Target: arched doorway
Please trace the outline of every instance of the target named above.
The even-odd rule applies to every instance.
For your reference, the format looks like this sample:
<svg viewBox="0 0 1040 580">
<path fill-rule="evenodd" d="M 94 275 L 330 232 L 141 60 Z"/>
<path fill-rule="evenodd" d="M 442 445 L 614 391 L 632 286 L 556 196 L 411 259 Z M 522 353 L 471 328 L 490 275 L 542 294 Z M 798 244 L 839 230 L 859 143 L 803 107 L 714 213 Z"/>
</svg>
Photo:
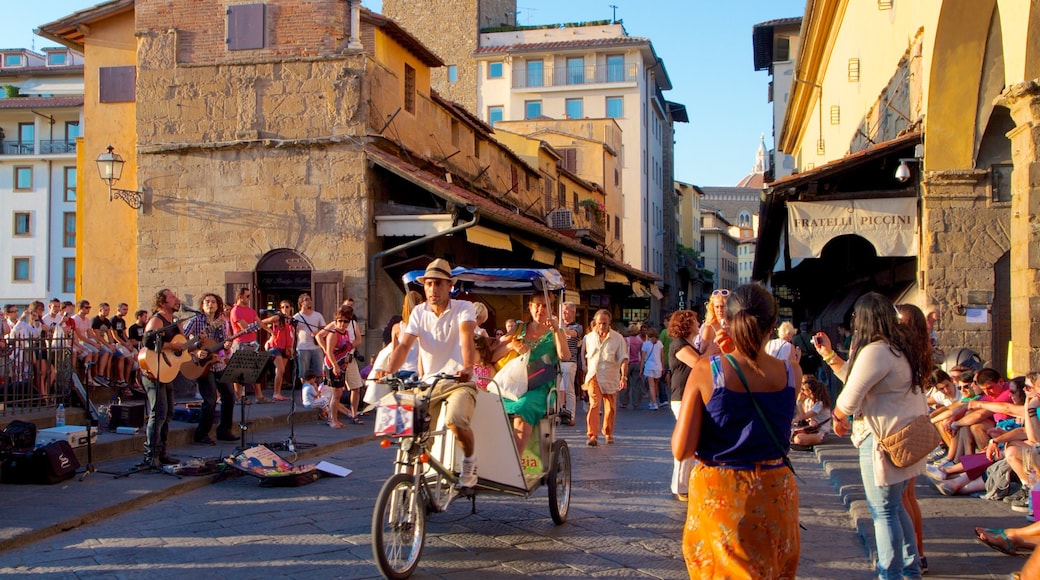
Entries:
<svg viewBox="0 0 1040 580">
<path fill-rule="evenodd" d="M 239 289 L 245 287 L 253 289 L 254 302 L 250 305 L 259 311 L 276 308 L 280 300 L 289 300 L 296 311 L 300 293 L 310 293 L 314 300 L 314 308 L 329 319 L 342 300 L 342 272 L 315 270 L 310 259 L 292 249 L 280 248 L 268 252 L 260 258 L 254 271 L 225 272 L 226 299 L 232 303 Z"/>
</svg>

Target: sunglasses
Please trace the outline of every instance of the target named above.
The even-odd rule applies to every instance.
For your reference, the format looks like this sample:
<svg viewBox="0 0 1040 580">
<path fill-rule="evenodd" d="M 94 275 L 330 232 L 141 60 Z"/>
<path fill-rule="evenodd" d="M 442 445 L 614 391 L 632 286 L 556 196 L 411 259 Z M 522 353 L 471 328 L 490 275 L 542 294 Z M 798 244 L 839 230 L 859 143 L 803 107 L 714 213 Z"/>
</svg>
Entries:
<svg viewBox="0 0 1040 580">
<path fill-rule="evenodd" d="M 717 289 L 712 292 L 712 296 L 720 295 L 725 297 L 729 295 L 730 291 L 726 289 Z"/>
<path fill-rule="evenodd" d="M 345 324 L 349 322 L 349 320 L 342 319 L 339 319 L 335 320 L 335 323 L 343 323 Z"/>
</svg>

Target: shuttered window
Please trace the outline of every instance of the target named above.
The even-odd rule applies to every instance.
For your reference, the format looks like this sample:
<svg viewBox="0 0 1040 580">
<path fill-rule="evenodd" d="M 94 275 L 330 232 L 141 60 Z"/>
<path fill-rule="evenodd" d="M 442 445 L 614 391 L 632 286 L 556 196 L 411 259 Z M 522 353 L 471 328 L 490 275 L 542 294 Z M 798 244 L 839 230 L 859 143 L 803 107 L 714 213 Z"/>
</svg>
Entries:
<svg viewBox="0 0 1040 580">
<path fill-rule="evenodd" d="M 237 4 L 227 7 L 227 44 L 228 50 L 247 50 L 265 48 L 265 4 Z"/>
</svg>

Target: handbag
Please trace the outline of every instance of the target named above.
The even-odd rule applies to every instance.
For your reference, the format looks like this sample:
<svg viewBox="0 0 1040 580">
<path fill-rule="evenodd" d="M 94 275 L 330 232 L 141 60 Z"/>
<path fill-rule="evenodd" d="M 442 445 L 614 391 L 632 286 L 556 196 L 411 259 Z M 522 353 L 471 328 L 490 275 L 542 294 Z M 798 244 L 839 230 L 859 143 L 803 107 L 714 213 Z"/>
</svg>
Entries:
<svg viewBox="0 0 1040 580">
<path fill-rule="evenodd" d="M 918 415 L 910 423 L 894 433 L 880 439 L 879 446 L 886 454 L 893 465 L 900 468 L 912 466 L 922 460 L 941 443 L 939 434 L 928 415 Z"/>
<path fill-rule="evenodd" d="M 497 372 L 487 386 L 488 391 L 497 394 L 503 398 L 515 401 L 521 396 L 526 393 L 529 387 L 528 382 L 528 368 L 529 352 L 513 358 Z"/>
</svg>

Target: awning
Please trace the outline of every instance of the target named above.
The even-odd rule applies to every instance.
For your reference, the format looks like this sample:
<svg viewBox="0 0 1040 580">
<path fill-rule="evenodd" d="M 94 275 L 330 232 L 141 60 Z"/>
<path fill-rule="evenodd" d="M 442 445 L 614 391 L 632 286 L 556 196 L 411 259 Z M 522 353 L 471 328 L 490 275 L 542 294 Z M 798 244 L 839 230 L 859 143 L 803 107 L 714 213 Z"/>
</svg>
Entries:
<svg viewBox="0 0 1040 580">
<path fill-rule="evenodd" d="M 663 299 L 663 295 L 658 287 L 656 283 L 650 283 L 650 294 L 655 298 L 659 300 Z"/>
<path fill-rule="evenodd" d="M 579 257 L 573 254 L 566 252 L 561 252 L 561 266 L 579 270 L 581 265 Z"/>
<path fill-rule="evenodd" d="M 24 82 L 20 88 L 20 92 L 24 94 L 35 95 L 84 95 L 84 83 L 82 77 L 78 78 L 49 78 L 31 79 Z"/>
<path fill-rule="evenodd" d="M 377 236 L 395 236 L 418 237 L 430 235 L 444 231 L 451 228 L 453 224 L 453 216 L 449 214 L 427 214 L 423 215 L 379 215 L 375 217 Z"/>
<path fill-rule="evenodd" d="M 579 270 L 581 274 L 588 276 L 594 276 L 596 271 L 595 260 L 591 258 L 581 257 L 579 259 Z"/>
<path fill-rule="evenodd" d="M 581 288 L 584 290 L 601 290 L 605 289 L 605 282 L 603 274 L 596 276 L 581 276 Z"/>
<path fill-rule="evenodd" d="M 634 295 L 641 298 L 650 296 L 649 292 L 643 284 L 638 281 L 632 281 L 632 290 Z"/>
<path fill-rule="evenodd" d="M 879 257 L 917 256 L 917 197 L 905 197 L 904 198 L 850 199 L 810 202 L 788 201 L 789 245 L 791 258 L 821 257 L 825 245 L 836 237 L 850 234 L 859 235 L 872 243 Z"/>
<path fill-rule="evenodd" d="M 512 243 L 509 235 L 505 233 L 493 230 L 489 228 L 477 225 L 465 230 L 467 239 L 470 243 L 477 244 L 496 249 L 512 251 Z"/>
<path fill-rule="evenodd" d="M 629 284 L 629 279 L 626 275 L 611 269 L 607 268 L 605 271 L 605 282 L 614 283 L 625 284 Z"/>
</svg>

